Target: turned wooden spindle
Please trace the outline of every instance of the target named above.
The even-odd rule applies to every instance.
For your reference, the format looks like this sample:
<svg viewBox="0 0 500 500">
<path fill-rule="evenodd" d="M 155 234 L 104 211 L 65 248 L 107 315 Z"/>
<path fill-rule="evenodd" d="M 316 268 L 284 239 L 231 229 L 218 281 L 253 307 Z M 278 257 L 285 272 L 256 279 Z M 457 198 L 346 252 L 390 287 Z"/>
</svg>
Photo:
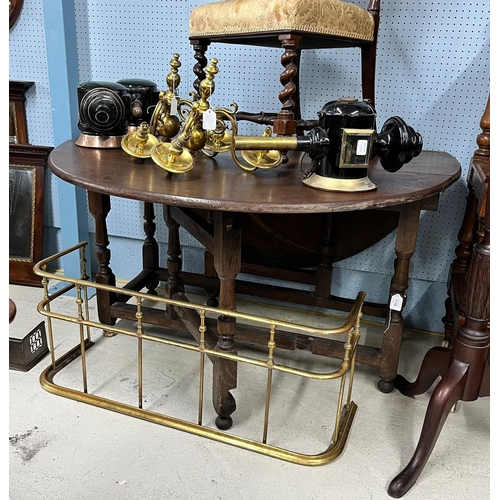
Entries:
<svg viewBox="0 0 500 500">
<path fill-rule="evenodd" d="M 477 160 L 486 159 L 489 161 L 490 155 L 490 97 L 488 97 L 487 104 L 483 115 L 480 122 L 480 126 L 483 131 L 478 135 L 476 140 L 478 147 L 473 156 L 473 160 Z"/>
</svg>

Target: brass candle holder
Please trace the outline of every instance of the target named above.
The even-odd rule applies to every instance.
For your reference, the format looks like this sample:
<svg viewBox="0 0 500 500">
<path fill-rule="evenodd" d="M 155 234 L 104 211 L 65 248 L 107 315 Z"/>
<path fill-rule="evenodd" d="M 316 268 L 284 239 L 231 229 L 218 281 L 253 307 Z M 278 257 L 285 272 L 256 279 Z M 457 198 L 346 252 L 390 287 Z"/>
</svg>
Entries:
<svg viewBox="0 0 500 500">
<path fill-rule="evenodd" d="M 271 169 L 280 166 L 285 153 L 289 151 L 305 151 L 312 161 L 310 169 L 304 175 L 302 182 L 312 188 L 329 191 L 365 191 L 378 188 L 368 177 L 368 167 L 373 158 L 378 157 L 384 169 L 394 173 L 420 153 L 423 143 L 421 135 L 409 126 L 399 117 L 392 117 L 385 122 L 380 134 L 376 133 L 375 124 L 376 113 L 372 103 L 354 98 L 341 98 L 326 104 L 319 113 L 319 127 L 313 127 L 305 136 L 287 135 L 272 136 L 270 127 L 266 128 L 262 136 L 238 136 L 237 104 L 232 102 L 229 108 L 211 106 L 210 99 L 215 90 L 215 77 L 219 71 L 217 59 L 213 58 L 205 69 L 206 78 L 199 83 L 199 95 L 190 92 L 191 99 L 177 99 L 177 90 L 180 80 L 178 69 L 181 65 L 177 53 L 170 62 L 171 70 L 166 79 L 168 90 L 162 91 L 149 125 L 145 121 L 137 131 L 124 137 L 121 146 L 130 155 L 141 158 L 151 158 L 157 165 L 169 173 L 180 174 L 189 172 L 194 166 L 194 158 L 199 151 L 212 158 L 220 153 L 230 152 L 236 165 L 245 171 L 250 172 L 260 169 Z M 237 156 L 236 151 L 240 152 L 242 160 Z"/>
<path fill-rule="evenodd" d="M 180 79 L 178 69 L 181 65 L 178 54 L 174 54 L 174 58 L 170 61 L 171 71 L 166 79 L 169 90 L 161 92 L 149 126 L 145 121 L 138 130 L 125 136 L 122 142 L 122 147 L 129 155 L 141 158 L 151 158 L 156 164 L 168 172 L 179 174 L 188 172 L 193 168 L 195 154 L 200 151 L 204 154 L 211 157 L 230 151 L 234 161 L 241 169 L 252 172 L 258 168 L 266 169 L 275 168 L 281 164 L 282 151 L 297 150 L 306 151 L 318 158 L 327 154 L 328 141 L 326 134 L 319 129 L 315 129 L 306 137 L 284 136 L 272 137 L 270 128 L 266 129 L 262 137 L 246 136 L 238 136 L 238 125 L 236 115 L 239 106 L 234 102 L 230 104 L 230 108 L 220 107 L 212 108 L 209 101 L 215 90 L 215 76 L 219 71 L 217 59 L 213 58 L 205 69 L 207 77 L 200 83 L 198 99 L 194 92 L 190 93 L 192 99 L 178 99 L 176 94 Z M 242 151 L 243 162 L 238 157 L 235 151 Z"/>
</svg>

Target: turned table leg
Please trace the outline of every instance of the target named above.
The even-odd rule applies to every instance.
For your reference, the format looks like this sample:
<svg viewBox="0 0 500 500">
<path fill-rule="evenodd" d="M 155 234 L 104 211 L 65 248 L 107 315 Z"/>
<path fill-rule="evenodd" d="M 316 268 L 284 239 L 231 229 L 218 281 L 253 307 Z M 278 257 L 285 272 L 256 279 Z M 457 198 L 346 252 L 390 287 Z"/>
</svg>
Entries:
<svg viewBox="0 0 500 500">
<path fill-rule="evenodd" d="M 377 386 L 381 392 L 390 393 L 394 388 L 394 383 L 397 371 L 403 332 L 403 316 L 402 312 L 406 303 L 406 292 L 408 285 L 410 259 L 415 250 L 419 224 L 421 201 L 402 205 L 400 214 L 395 247 L 396 258 L 395 265 L 395 271 L 391 282 L 389 298 L 389 305 L 398 294 L 400 299 L 400 309 L 390 309 L 387 321 L 387 329 L 384 335 L 381 353 L 379 372 L 380 379 Z"/>
<path fill-rule="evenodd" d="M 96 228 L 96 256 L 99 267 L 98 267 L 95 279 L 97 283 L 113 286 L 116 286 L 116 279 L 109 265 L 111 252 L 108 247 L 109 243 L 106 220 L 108 214 L 111 208 L 110 197 L 111 196 L 88 191 L 88 198 L 89 210 L 95 220 Z M 116 301 L 116 295 L 115 293 L 97 289 L 96 295 L 99 321 L 104 324 L 114 325 L 116 318 L 111 317 L 111 304 Z"/>
<path fill-rule="evenodd" d="M 164 219 L 168 228 L 168 243 L 167 252 L 169 256 L 167 262 L 167 267 L 169 274 L 166 284 L 166 298 L 172 298 L 177 292 L 184 292 L 184 285 L 180 277 L 180 273 L 182 269 L 180 238 L 179 230 L 180 226 L 174 219 L 171 214 L 170 208 L 167 204 L 163 206 Z M 166 308 L 167 313 L 171 319 L 177 319 L 178 315 L 173 306 L 167 305 Z"/>
<path fill-rule="evenodd" d="M 156 231 L 154 204 L 149 202 L 144 202 L 144 229 L 146 237 L 144 241 L 142 250 L 143 262 L 143 269 L 155 271 L 159 268 L 159 251 L 158 244 L 154 236 Z M 157 295 L 156 289 L 160 281 L 157 278 L 146 284 L 146 287 L 149 293 L 153 295 Z"/>
<path fill-rule="evenodd" d="M 204 256 L 204 276 L 213 278 L 217 279 L 217 273 L 215 268 L 214 259 L 214 255 L 209 251 L 205 249 Z M 218 307 L 219 303 L 218 298 L 220 285 L 211 287 L 205 288 L 205 291 L 208 296 L 207 305 L 211 307 Z M 213 216 L 214 216 L 212 211 L 207 211 L 206 217 L 208 222 L 213 225 Z"/>
<path fill-rule="evenodd" d="M 207 250 L 205 250 L 204 257 L 204 276 L 215 278 L 217 278 L 217 273 L 215 269 L 214 262 L 214 256 Z M 219 291 L 219 287 L 214 287 L 212 288 L 206 288 L 205 291 L 208 296 L 207 305 L 211 307 L 218 307 L 219 303 L 218 299 Z"/>
<path fill-rule="evenodd" d="M 214 265 L 220 280 L 219 304 L 222 309 L 231 310 L 236 310 L 235 285 L 236 276 L 241 268 L 241 231 L 234 228 L 231 213 L 218 211 L 214 215 Z M 213 405 L 217 415 L 216 424 L 219 429 L 226 430 L 232 426 L 232 419 L 230 415 L 236 410 L 236 404 L 234 398 L 229 391 L 237 386 L 237 365 L 235 361 L 219 358 L 217 363 L 214 363 L 213 390 Z M 230 353 L 236 353 L 234 338 L 236 326 L 236 318 L 222 315 L 218 317 L 217 324 L 219 335 L 215 350 Z"/>
</svg>

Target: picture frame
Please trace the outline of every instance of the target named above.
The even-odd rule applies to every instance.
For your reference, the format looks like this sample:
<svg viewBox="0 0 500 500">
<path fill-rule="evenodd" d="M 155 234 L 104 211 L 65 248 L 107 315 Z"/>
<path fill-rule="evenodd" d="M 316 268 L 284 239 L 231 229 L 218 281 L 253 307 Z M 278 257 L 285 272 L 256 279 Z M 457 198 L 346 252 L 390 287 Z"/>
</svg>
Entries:
<svg viewBox="0 0 500 500">
<path fill-rule="evenodd" d="M 44 182 L 46 163 L 52 147 L 17 144 L 9 144 L 9 283 L 33 286 L 41 286 L 41 278 L 34 274 L 33 269 L 34 264 L 42 259 L 43 242 Z"/>
</svg>

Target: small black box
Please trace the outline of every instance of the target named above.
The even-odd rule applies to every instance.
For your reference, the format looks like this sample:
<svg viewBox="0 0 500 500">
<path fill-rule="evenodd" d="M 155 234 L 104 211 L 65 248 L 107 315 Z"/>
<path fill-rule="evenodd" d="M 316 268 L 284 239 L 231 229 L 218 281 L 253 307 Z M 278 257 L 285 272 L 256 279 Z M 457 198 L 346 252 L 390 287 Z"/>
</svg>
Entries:
<svg viewBox="0 0 500 500">
<path fill-rule="evenodd" d="M 9 369 L 27 372 L 49 353 L 46 337 L 45 326 L 45 322 L 43 321 L 22 339 L 13 338 L 9 337 Z"/>
</svg>

